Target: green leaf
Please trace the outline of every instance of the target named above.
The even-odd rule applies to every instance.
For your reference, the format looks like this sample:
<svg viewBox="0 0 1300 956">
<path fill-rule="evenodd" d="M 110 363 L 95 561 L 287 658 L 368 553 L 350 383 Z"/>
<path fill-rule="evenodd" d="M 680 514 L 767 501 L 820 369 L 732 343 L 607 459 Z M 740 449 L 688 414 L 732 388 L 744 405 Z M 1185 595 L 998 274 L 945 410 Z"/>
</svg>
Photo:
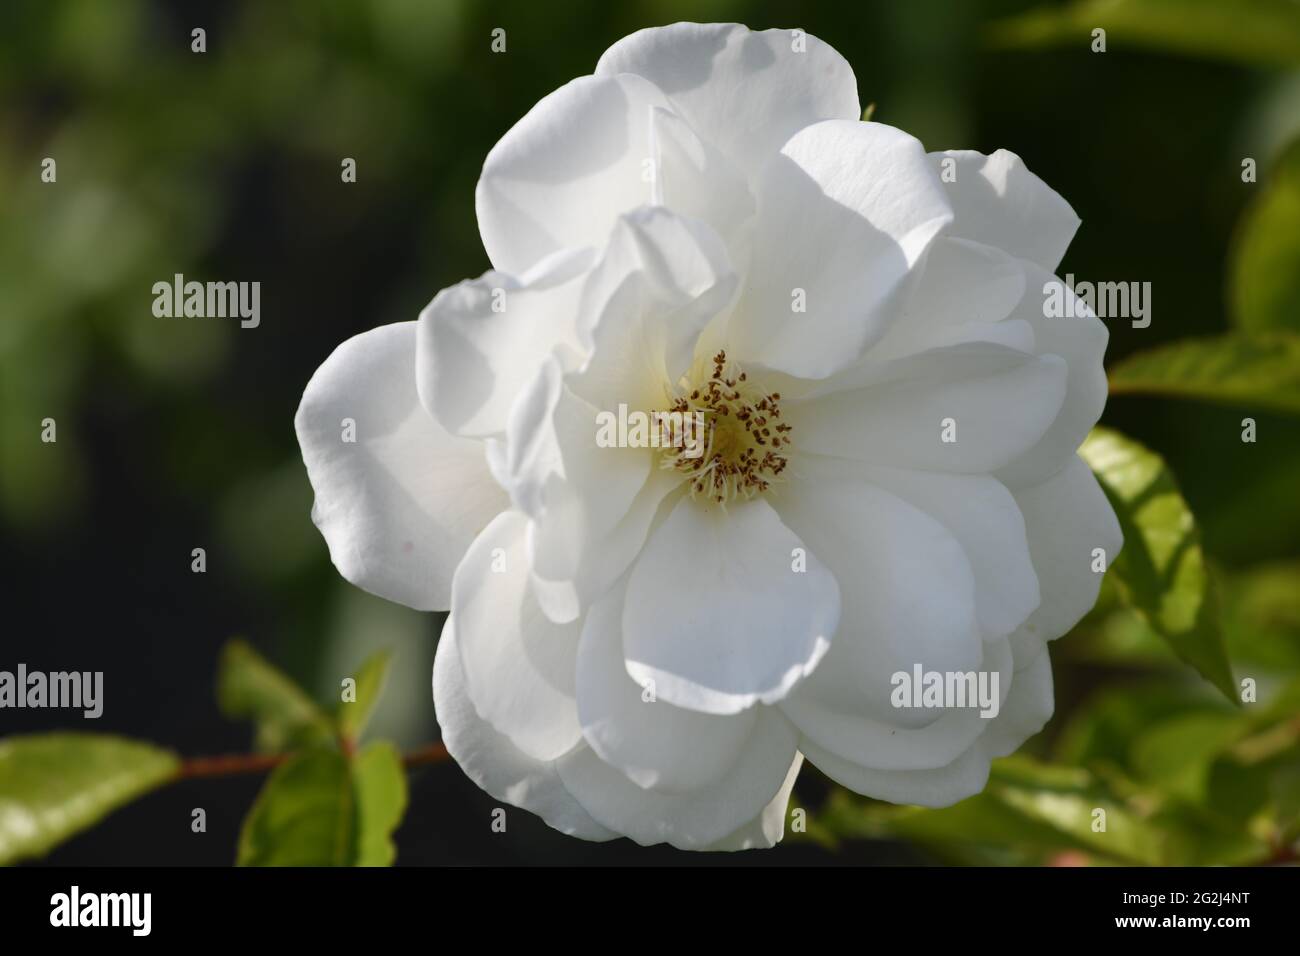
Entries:
<svg viewBox="0 0 1300 956">
<path fill-rule="evenodd" d="M 1125 606 L 1096 621 L 1081 623 L 1072 633 L 1071 641 L 1060 649 L 1065 660 L 1138 669 L 1152 669 L 1171 662 L 1178 663 L 1169 647 L 1131 607 Z"/>
<path fill-rule="evenodd" d="M 1162 853 L 1167 864 L 1250 863 L 1266 858 L 1300 805 L 1300 792 L 1291 776 L 1292 768 L 1300 768 L 1300 727 L 1294 716 L 1300 709 L 1300 681 L 1261 692 L 1260 704 L 1236 709 L 1194 687 L 1149 682 L 1106 688 L 1072 715 L 1054 748 L 1057 760 L 1086 765 L 1114 780 L 1132 778 L 1130 804 L 1144 806 L 1144 816 L 1165 834 Z"/>
<path fill-rule="evenodd" d="M 1255 338 L 1235 335 L 1204 339 L 1189 339 L 1129 356 L 1109 372 L 1111 394 L 1143 393 L 1195 399 L 1253 409 L 1300 413 L 1300 336 L 1274 334 Z"/>
<path fill-rule="evenodd" d="M 355 676 L 355 700 L 341 702 L 337 720 L 340 734 L 351 741 L 359 738 L 382 694 L 393 655 L 388 651 L 382 651 L 367 659 L 358 670 Z"/>
<path fill-rule="evenodd" d="M 1096 428 L 1080 449 L 1115 509 L 1124 535 L 1124 548 L 1110 567 L 1122 595 L 1170 645 L 1175 654 L 1237 703 L 1236 688 L 1224 644 L 1216 592 L 1205 562 L 1194 517 L 1161 458 L 1136 442 L 1108 429 Z"/>
<path fill-rule="evenodd" d="M 999 848 L 1043 855 L 1069 850 L 1083 851 L 1112 862 L 1147 865 L 1161 863 L 1164 835 L 1149 825 L 1086 770 L 1042 764 L 1020 756 L 995 761 L 984 792 L 946 808 L 898 807 L 860 801 L 842 791 L 836 791 L 818 822 L 837 836 L 878 838 L 891 837 L 917 842 L 943 857 L 961 859 L 967 855 L 954 848 Z M 1095 809 L 1106 810 L 1106 831 L 1093 830 Z"/>
<path fill-rule="evenodd" d="M 237 864 L 244 866 L 347 866 L 355 857 L 355 799 L 347 759 L 338 749 L 320 747 L 294 755 L 271 774 L 244 822 L 238 847 Z"/>
<path fill-rule="evenodd" d="M 1230 266 L 1233 319 L 1240 328 L 1253 333 L 1280 331 L 1300 332 L 1300 139 L 1292 142 L 1273 166 L 1265 181 L 1258 186 L 1260 193 L 1243 215 L 1233 244 Z"/>
<path fill-rule="evenodd" d="M 1208 808 L 1174 798 L 1162 801 L 1148 821 L 1166 834 L 1164 846 L 1164 865 L 1176 866 L 1239 865 L 1256 864 L 1264 860 L 1270 852 L 1267 843 L 1250 832 L 1247 819 L 1225 817 Z"/>
<path fill-rule="evenodd" d="M 0 865 L 44 854 L 70 836 L 93 825 L 114 810 L 171 780 L 180 764 L 174 753 L 147 744 L 114 736 L 76 733 L 50 733 L 12 737 L 0 740 Z"/>
<path fill-rule="evenodd" d="M 1037 763 L 1026 758 L 1013 757 L 996 762 L 990 777 L 990 786 L 993 796 L 1031 821 L 1054 831 L 1078 846 L 1103 857 L 1147 865 L 1164 863 L 1162 834 L 1134 813 L 1125 802 L 1109 792 L 1084 770 Z M 1097 809 L 1105 811 L 1105 830 L 1094 830 Z"/>
<path fill-rule="evenodd" d="M 293 680 L 272 665 L 243 640 L 235 639 L 226 644 L 219 663 L 217 695 L 222 712 L 231 718 L 252 718 L 256 727 L 256 748 L 263 752 L 278 752 L 330 738 L 334 731 L 332 721 Z"/>
<path fill-rule="evenodd" d="M 1235 661 L 1239 658 L 1284 674 L 1300 673 L 1300 562 L 1285 562 L 1254 567 L 1229 579 L 1225 599 L 1225 629 L 1228 647 Z"/>
<path fill-rule="evenodd" d="M 1221 587 L 1222 626 L 1227 653 L 1236 670 L 1257 675 L 1261 672 L 1279 674 L 1300 673 L 1300 562 L 1281 562 L 1253 566 L 1250 570 L 1216 577 Z M 1061 649 L 1069 660 L 1151 670 L 1176 659 L 1167 643 L 1130 607 L 1119 608 L 1081 624 Z"/>
<path fill-rule="evenodd" d="M 1167 681 L 1147 680 L 1140 682 L 1127 682 L 1102 687 L 1071 713 L 1054 742 L 1052 753 L 1054 759 L 1068 765 L 1088 766 L 1111 764 L 1132 772 L 1133 742 L 1148 728 L 1160 723 L 1189 715 L 1206 714 L 1231 715 L 1234 711 L 1204 684 L 1171 683 Z"/>
<path fill-rule="evenodd" d="M 818 823 L 834 837 L 907 840 L 920 844 L 937 857 L 955 862 L 1036 864 L 1065 852 L 1083 852 L 1091 862 L 1132 865 L 1189 865 L 1257 862 L 1268 855 L 1268 843 L 1250 832 L 1247 819 L 1134 784 L 1113 769 L 1103 773 L 1015 756 L 994 760 L 984 792 L 948 807 L 939 809 L 893 806 L 865 800 L 837 788 L 818 816 Z M 1223 795 L 1228 803 L 1247 809 L 1259 805 L 1258 780 L 1242 788 L 1240 780 L 1232 784 L 1237 791 Z"/>
<path fill-rule="evenodd" d="M 1067 6 L 1039 9 L 993 24 L 989 31 L 991 42 L 1002 47 L 1041 47 L 1070 43 L 1088 51 L 1093 29 L 1106 29 L 1108 53 L 1139 46 L 1255 64 L 1290 65 L 1300 63 L 1300 4 L 1290 0 L 1081 0 Z"/>
<path fill-rule="evenodd" d="M 1260 764 L 1244 764 L 1227 755 L 1218 759 L 1209 767 L 1204 798 L 1208 808 L 1226 818 L 1247 822 L 1268 809 L 1272 779 L 1271 767 Z"/>
<path fill-rule="evenodd" d="M 362 750 L 352 763 L 358 814 L 358 836 L 355 866 L 390 866 L 397 853 L 391 837 L 404 814 L 407 803 L 406 778 L 400 755 L 392 744 L 385 741 L 375 741 Z"/>
<path fill-rule="evenodd" d="M 1211 768 L 1217 757 L 1246 732 L 1247 724 L 1243 716 L 1209 712 L 1180 715 L 1145 729 L 1132 744 L 1132 765 L 1141 779 L 1156 785 L 1164 792 L 1173 793 L 1197 803 L 1205 803 Z"/>
<path fill-rule="evenodd" d="M 245 820 L 240 839 L 236 863 L 242 866 L 378 866 L 391 864 L 396 851 L 390 839 L 406 808 L 406 785 L 400 758 L 391 744 L 376 741 L 351 759 L 339 749 L 322 745 L 295 755 L 271 774 Z"/>
<path fill-rule="evenodd" d="M 1285 765 L 1275 772 L 1273 781 L 1274 799 L 1277 806 L 1277 815 L 1282 827 L 1279 843 L 1287 846 L 1300 840 L 1300 759 Z"/>
</svg>

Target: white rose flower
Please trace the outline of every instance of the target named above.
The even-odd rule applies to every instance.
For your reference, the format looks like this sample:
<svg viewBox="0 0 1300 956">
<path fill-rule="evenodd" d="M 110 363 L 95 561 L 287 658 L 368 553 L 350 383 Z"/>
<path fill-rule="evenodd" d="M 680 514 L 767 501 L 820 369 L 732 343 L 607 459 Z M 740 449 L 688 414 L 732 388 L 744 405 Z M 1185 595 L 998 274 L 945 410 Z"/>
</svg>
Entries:
<svg viewBox="0 0 1300 956">
<path fill-rule="evenodd" d="M 1104 407 L 1106 328 L 1094 317 L 1044 318 L 1044 291 L 1079 222 L 1068 204 L 1009 153 L 926 153 L 917 139 L 883 124 L 861 122 L 854 73 L 831 47 L 798 31 L 752 32 L 741 26 L 683 24 L 641 31 L 615 44 L 587 75 L 546 96 L 489 152 L 477 190 L 478 225 L 494 270 L 441 292 L 415 321 L 376 328 L 340 345 L 309 382 L 295 424 L 316 497 L 313 514 L 341 574 L 372 593 L 421 609 L 450 609 L 434 668 L 434 700 L 448 750 L 481 788 L 572 835 L 698 849 L 770 846 L 782 837 L 787 798 L 804 757 L 852 791 L 891 801 L 940 807 L 982 790 L 991 758 L 1010 753 L 1044 725 L 1054 706 L 1046 642 L 1066 632 L 1096 601 L 1101 573 L 1122 545 L 1116 517 L 1076 450 Z M 702 455 L 652 429 L 667 447 L 602 447 L 597 424 L 620 406 L 632 412 L 678 411 L 704 420 Z M 993 706 L 896 706 L 897 675 L 921 672 L 992 677 Z M 355 441 L 341 440 L 343 419 L 355 420 Z"/>
</svg>

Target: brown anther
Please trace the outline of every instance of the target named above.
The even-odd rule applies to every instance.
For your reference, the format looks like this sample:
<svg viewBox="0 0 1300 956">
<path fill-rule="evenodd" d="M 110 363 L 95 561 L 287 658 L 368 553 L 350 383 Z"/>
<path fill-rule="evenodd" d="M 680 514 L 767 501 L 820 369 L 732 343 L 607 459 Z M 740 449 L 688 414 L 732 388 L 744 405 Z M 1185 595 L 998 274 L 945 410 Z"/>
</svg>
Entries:
<svg viewBox="0 0 1300 956">
<path fill-rule="evenodd" d="M 704 413 L 706 456 L 686 459 L 677 441 L 679 429 L 670 423 L 661 430 L 666 436 L 663 467 L 671 467 L 690 475 L 690 487 L 692 495 L 705 495 L 720 504 L 737 497 L 746 499 L 768 490 L 785 469 L 786 457 L 773 451 L 791 442 L 785 435 L 791 428 L 783 424 L 771 424 L 770 419 L 779 419 L 778 393 L 763 394 L 754 388 L 746 372 L 728 363 L 724 349 L 713 357 L 712 372 L 707 381 L 697 383 L 688 394 L 674 398 L 670 409 L 686 415 Z"/>
</svg>

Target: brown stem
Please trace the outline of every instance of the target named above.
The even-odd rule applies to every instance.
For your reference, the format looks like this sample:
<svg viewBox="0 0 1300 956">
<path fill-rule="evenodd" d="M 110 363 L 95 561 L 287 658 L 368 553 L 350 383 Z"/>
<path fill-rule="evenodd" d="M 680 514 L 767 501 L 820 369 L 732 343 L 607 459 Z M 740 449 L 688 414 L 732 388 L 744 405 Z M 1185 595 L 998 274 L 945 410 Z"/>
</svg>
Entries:
<svg viewBox="0 0 1300 956">
<path fill-rule="evenodd" d="M 262 773 L 273 769 L 288 760 L 291 754 L 239 754 L 208 757 L 187 758 L 183 760 L 175 776 L 179 780 L 231 776 L 250 773 Z M 428 745 L 403 757 L 403 763 L 407 768 L 441 762 L 450 756 L 441 742 Z"/>
<path fill-rule="evenodd" d="M 288 759 L 288 754 L 248 755 L 243 754 L 190 758 L 183 760 L 176 775 L 177 779 L 189 779 L 228 776 L 249 773 L 257 773 L 271 770 Z"/>
<path fill-rule="evenodd" d="M 422 765 L 438 763 L 448 759 L 449 755 L 444 743 L 438 742 L 427 746 L 404 756 L 402 761 L 406 767 L 410 768 Z"/>
</svg>

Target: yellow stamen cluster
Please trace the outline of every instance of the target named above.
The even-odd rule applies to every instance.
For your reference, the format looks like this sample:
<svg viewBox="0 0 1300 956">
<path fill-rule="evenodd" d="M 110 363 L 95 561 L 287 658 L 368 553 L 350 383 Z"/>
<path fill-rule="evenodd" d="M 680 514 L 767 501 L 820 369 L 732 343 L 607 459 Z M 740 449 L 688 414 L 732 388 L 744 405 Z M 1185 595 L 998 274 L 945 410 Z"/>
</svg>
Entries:
<svg viewBox="0 0 1300 956">
<path fill-rule="evenodd" d="M 661 467 L 677 469 L 688 477 L 690 495 L 723 504 L 738 498 L 747 500 L 769 489 L 781 476 L 788 462 L 781 449 L 790 444 L 790 426 L 780 422 L 780 393 L 762 393 L 737 366 L 727 361 L 725 351 L 719 351 L 713 358 L 708 377 L 701 384 L 689 386 L 673 399 L 669 411 L 682 413 L 682 421 L 691 421 L 697 412 L 703 413 L 705 435 L 695 437 L 703 442 L 703 453 L 690 458 L 689 447 L 680 441 L 666 442 Z"/>
</svg>

